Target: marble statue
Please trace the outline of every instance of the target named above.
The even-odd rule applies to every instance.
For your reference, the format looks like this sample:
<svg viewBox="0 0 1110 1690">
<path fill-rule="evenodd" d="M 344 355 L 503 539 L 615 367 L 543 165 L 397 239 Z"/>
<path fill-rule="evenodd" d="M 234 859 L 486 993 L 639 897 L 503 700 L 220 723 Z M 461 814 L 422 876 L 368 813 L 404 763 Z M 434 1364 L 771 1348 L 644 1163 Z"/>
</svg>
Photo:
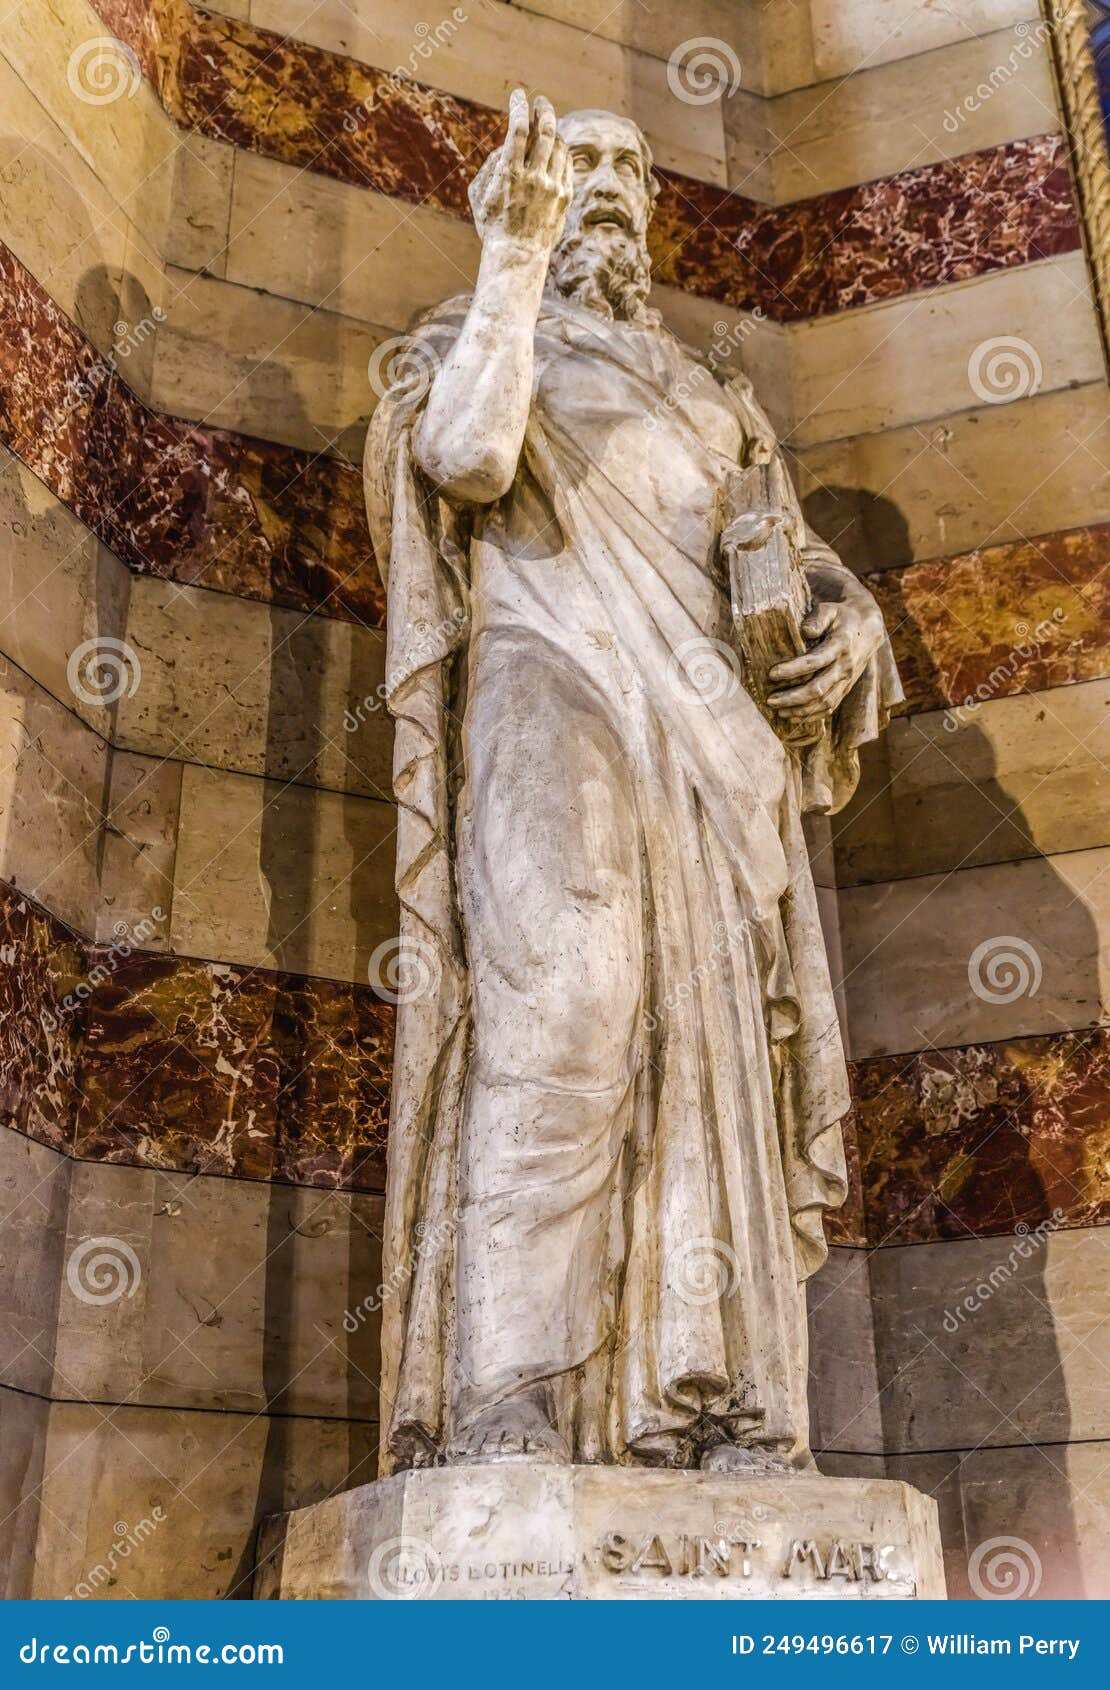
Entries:
<svg viewBox="0 0 1110 1690">
<path fill-rule="evenodd" d="M 901 691 L 879 611 L 868 591 L 805 524 L 771 428 L 745 377 L 728 379 L 675 338 L 650 306 L 646 235 L 656 190 L 648 145 L 633 121 L 597 110 L 564 116 L 516 92 L 505 141 L 473 180 L 470 202 L 483 247 L 476 287 L 418 321 L 370 428 L 365 475 L 374 546 L 388 580 L 387 696 L 396 727 L 400 979 L 384 1276 L 383 1471 L 501 1462 L 644 1465 L 777 1475 L 809 1468 L 804 1283 L 825 1258 L 823 1214 L 843 1201 L 847 1078 L 801 816 L 842 806 L 858 778 L 857 746 L 878 734 Z M 736 570 L 773 529 L 788 546 L 806 590 L 795 654 L 771 665 L 761 700 L 736 635 Z M 752 504 L 754 486 L 773 489 L 775 508 Z"/>
</svg>

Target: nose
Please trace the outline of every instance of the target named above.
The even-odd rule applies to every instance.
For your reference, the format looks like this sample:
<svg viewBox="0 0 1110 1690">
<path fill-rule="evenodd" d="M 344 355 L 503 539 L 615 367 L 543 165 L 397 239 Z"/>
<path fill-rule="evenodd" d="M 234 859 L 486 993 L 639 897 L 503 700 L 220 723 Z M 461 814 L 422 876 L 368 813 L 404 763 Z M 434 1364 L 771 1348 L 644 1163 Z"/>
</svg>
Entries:
<svg viewBox="0 0 1110 1690">
<path fill-rule="evenodd" d="M 617 198 L 621 198 L 622 184 L 611 160 L 601 159 L 594 167 L 588 179 L 589 187 L 592 192 L 604 194 Z"/>
</svg>

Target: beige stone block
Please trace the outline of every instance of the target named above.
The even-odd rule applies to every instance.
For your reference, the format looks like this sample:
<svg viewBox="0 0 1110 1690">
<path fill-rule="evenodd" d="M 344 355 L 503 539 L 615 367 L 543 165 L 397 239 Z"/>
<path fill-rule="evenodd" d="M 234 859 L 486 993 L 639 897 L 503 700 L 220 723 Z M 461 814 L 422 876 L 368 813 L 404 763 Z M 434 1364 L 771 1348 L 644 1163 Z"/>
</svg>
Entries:
<svg viewBox="0 0 1110 1690">
<path fill-rule="evenodd" d="M 66 1225 L 63 1267 L 59 1283 L 53 1378 L 48 1394 L 55 1399 L 91 1399 L 107 1403 L 126 1397 L 131 1384 L 143 1376 L 143 1337 L 150 1283 L 153 1172 L 145 1169 L 100 1168 L 96 1163 L 77 1162 L 73 1165 Z"/>
<path fill-rule="evenodd" d="M 387 328 L 280 298 L 269 292 L 171 269 L 168 274 L 166 320 L 158 328 L 151 400 L 159 409 L 314 451 L 334 447 L 353 462 L 360 462 L 366 423 L 378 400 L 368 368 L 376 348 L 405 329 L 412 311 L 408 310 Z M 755 313 L 745 313 L 676 288 L 657 287 L 651 296 L 669 328 L 691 347 L 714 356 L 721 369 L 749 372 L 777 429 L 791 428 L 790 331 Z M 444 297 L 460 289 L 458 274 L 437 257 Z"/>
<path fill-rule="evenodd" d="M 186 765 L 183 776 L 172 929 L 173 948 L 183 954 L 365 983 L 373 950 L 397 931 L 397 910 L 393 887 L 394 813 L 391 804 Z"/>
<path fill-rule="evenodd" d="M 525 15 L 550 19 L 604 42 L 615 42 L 666 61 L 679 44 L 695 36 L 709 36 L 726 40 L 738 48 L 747 41 L 756 46 L 756 31 L 764 5 L 763 0 L 665 0 L 647 7 L 633 0 L 541 0 L 531 0 Z M 310 9 L 310 0 L 294 0 L 304 10 Z"/>
<path fill-rule="evenodd" d="M 1019 1591 L 1039 1599 L 1106 1600 L 1110 1595 L 1110 1443 L 1077 1443 L 1016 1449 L 981 1449 L 961 1458 L 958 1477 L 964 1524 L 964 1564 L 950 1591 L 957 1598 L 1009 1596 Z M 1015 1551 L 1000 1551 L 999 1539 L 1019 1540 Z"/>
<path fill-rule="evenodd" d="M 163 255 L 167 262 L 191 270 L 202 270 L 215 277 L 225 274 L 235 148 L 192 131 L 177 130 L 177 143 L 158 171 L 169 179 L 165 191 L 169 207 Z"/>
<path fill-rule="evenodd" d="M 127 571 L 42 484 L 19 460 L 0 446 L 0 649 L 52 696 L 103 734 L 111 732 L 112 708 L 92 694 L 85 698 L 73 692 L 67 674 L 67 662 L 79 646 L 98 638 L 123 636 L 130 579 Z"/>
<path fill-rule="evenodd" d="M 132 1407 L 109 1408 L 67 1403 L 52 1406 L 42 1480 L 42 1513 L 36 1546 L 33 1594 L 36 1598 L 171 1599 L 242 1597 L 250 1589 L 257 1521 L 278 1509 L 308 1505 L 371 1474 L 376 1460 L 376 1428 L 361 1423 Z"/>
<path fill-rule="evenodd" d="M 69 1257 L 76 1262 L 73 1286 L 63 1285 L 54 1395 L 93 1401 L 377 1421 L 378 1405 L 382 1198 L 371 1196 L 83 1162 L 75 1166 L 69 1212 Z M 94 1269 L 109 1301 L 81 1294 L 97 1284 Z M 87 1241 L 101 1239 L 99 1252 Z"/>
<path fill-rule="evenodd" d="M 116 732 L 118 744 L 150 754 L 385 798 L 391 797 L 392 727 L 382 699 L 385 639 L 383 632 L 200 589 L 182 588 L 151 576 L 134 581 L 127 638 L 141 665 L 142 681 L 134 695 L 121 701 Z"/>
<path fill-rule="evenodd" d="M 846 999 L 854 1058 L 1085 1028 L 1100 1021 L 1110 949 L 1110 850 L 1103 848 L 842 890 L 839 897 Z"/>
<path fill-rule="evenodd" d="M 137 233 L 115 199 L 73 143 L 54 122 L 6 59 L 0 59 L 0 101 L 10 133 L 0 168 L 0 210 L 7 242 L 20 260 L 104 357 L 114 353 L 133 385 L 142 390 L 145 376 L 142 356 L 133 355 L 154 331 L 149 309 L 159 296 L 160 261 Z"/>
<path fill-rule="evenodd" d="M 385 72 L 396 70 L 420 82 L 503 111 L 515 85 L 548 95 L 560 112 L 593 107 L 626 113 L 642 124 L 659 164 L 707 181 L 724 183 L 721 103 L 686 104 L 675 99 L 668 86 L 665 63 L 633 44 L 623 45 L 555 16 L 512 7 L 461 6 L 430 14 L 423 0 L 397 0 L 368 17 L 340 0 L 314 5 L 302 0 L 254 0 L 252 23 L 349 56 Z M 671 46 L 685 38 L 676 34 Z"/>
<path fill-rule="evenodd" d="M 371 192 L 241 150 L 235 156 L 227 279 L 370 323 L 401 327 L 420 311 L 440 303 L 445 297 L 469 291 L 476 271 L 480 244 L 472 226 L 462 219 Z"/>
<path fill-rule="evenodd" d="M 813 38 L 815 80 L 851 75 L 869 66 L 915 55 L 1038 17 L 1037 0 L 961 0 L 961 5 L 922 5 L 919 0 L 855 0 L 847 7 L 842 0 L 808 0 Z"/>
<path fill-rule="evenodd" d="M 109 751 L 104 741 L 8 660 L 0 659 L 0 877 L 85 933 L 92 930 L 99 902 L 98 844 L 107 784 Z"/>
<path fill-rule="evenodd" d="M 879 1249 L 871 1254 L 871 1288 L 886 1448 L 902 1451 L 1104 1439 L 1110 1427 L 1110 1373 L 1106 1367 L 1104 1333 L 1110 1314 L 1110 1235 L 1105 1228 L 1054 1230 L 1049 1225 L 1026 1233 Z"/>
<path fill-rule="evenodd" d="M 993 392 L 1005 391 L 1016 404 L 1029 392 L 1047 392 L 1099 379 L 1104 363 L 1084 255 L 1078 253 L 980 277 L 968 282 L 798 324 L 791 334 L 795 419 L 790 441 L 797 447 L 812 446 L 820 441 L 894 429 L 969 410 Z M 1014 345 L 1013 364 L 1003 390 L 989 377 L 990 344 L 1001 339 Z"/>
<path fill-rule="evenodd" d="M 781 1480 L 691 1472 L 527 1463 L 417 1470 L 365 1485 L 266 1527 L 261 1547 L 269 1561 L 254 1590 L 259 1598 L 378 1600 L 414 1596 L 435 1599 L 666 1600 L 944 1598 L 935 1507 L 908 1486 L 866 1479 L 797 1474 Z"/>
<path fill-rule="evenodd" d="M 401 333 L 418 313 L 473 288 L 480 248 L 470 222 L 383 196 L 242 151 L 236 157 L 227 277 L 233 283 L 315 306 L 361 325 L 363 331 Z M 714 346 L 722 366 L 746 368 L 759 385 L 760 396 L 780 429 L 790 427 L 790 329 L 674 287 L 653 288 L 652 300 L 674 333 L 703 352 Z"/>
<path fill-rule="evenodd" d="M 974 1450 L 938 1455 L 891 1456 L 888 1463 L 891 1473 L 934 1497 L 938 1502 L 950 1600 L 1034 1599 L 1105 1600 L 1110 1593 L 1110 1536 L 1106 1527 L 1110 1514 L 1110 1444 L 1096 1442 Z"/>
<path fill-rule="evenodd" d="M 359 460 L 367 421 L 378 397 L 370 383 L 369 365 L 376 348 L 394 332 L 217 279 L 169 268 L 167 315 L 158 329 L 151 398 L 157 409 L 315 452 L 337 447 L 352 461 Z"/>
<path fill-rule="evenodd" d="M 881 1479 L 886 1477 L 885 1460 L 884 1456 L 834 1451 L 820 1451 L 816 1458 L 818 1469 L 824 1476 L 835 1477 Z"/>
<path fill-rule="evenodd" d="M 1102 758 L 1110 722 L 1110 681 L 1091 682 L 985 701 L 978 709 L 960 714 L 938 711 L 893 721 L 882 738 L 867 748 L 861 762 L 861 784 L 850 806 L 833 822 L 837 874 L 840 885 L 926 874 L 1033 856 L 1093 848 L 1110 843 L 1110 772 Z"/>
<path fill-rule="evenodd" d="M 802 86 L 818 80 L 815 64 L 810 0 L 797 0 L 785 5 L 766 5 L 757 0 L 750 0 L 740 15 L 741 41 L 744 69 L 743 86 L 765 96 L 773 96 L 791 88 Z"/>
<path fill-rule="evenodd" d="M 852 565 L 863 572 L 1110 519 L 1110 398 L 1104 381 L 1002 404 L 980 407 L 926 426 L 914 425 L 810 448 L 792 457 L 793 470 L 811 522 Z"/>
<path fill-rule="evenodd" d="M 943 1451 L 934 1454 L 907 1456 L 888 1455 L 886 1459 L 887 1476 L 903 1480 L 931 1498 L 937 1507 L 949 1600 L 967 1597 L 967 1554 L 959 1481 L 962 1456 L 958 1451 Z M 953 1428 L 953 1442 L 959 1438 L 958 1428 Z"/>
<path fill-rule="evenodd" d="M 822 1269 L 808 1282 L 811 1446 L 822 1452 L 821 1470 L 829 1473 L 826 1457 L 837 1450 L 882 1453 L 883 1432 L 872 1317 L 868 1250 L 834 1247 Z"/>
<path fill-rule="evenodd" d="M 0 1375 L 4 1384 L 31 1393 L 48 1394 L 51 1382 L 59 1290 L 64 1268 L 69 1173 L 74 1164 L 53 1150 L 6 1128 L 0 1131 Z"/>
<path fill-rule="evenodd" d="M 182 774 L 181 762 L 141 757 L 116 749 L 111 760 L 108 812 L 103 837 L 101 876 L 101 900 L 96 937 L 102 943 L 113 944 L 121 939 L 138 949 L 162 949 L 168 946 Z"/>
<path fill-rule="evenodd" d="M 151 86 L 137 72 L 136 61 L 122 52 L 107 58 L 97 44 L 110 36 L 89 0 L 23 0 L 8 12 L 2 53 L 116 202 L 136 224 L 153 251 L 161 252 L 167 223 L 168 203 L 163 165 L 177 144 L 176 128 L 166 116 Z M 118 98 L 104 99 L 108 89 L 119 89 Z M 99 67 L 92 55 L 102 54 Z"/>
<path fill-rule="evenodd" d="M 0 1387 L 0 1596 L 7 1601 L 30 1598 L 34 1572 L 34 1556 L 40 1510 L 39 1491 L 47 1439 L 48 1403 L 38 1398 Z"/>
<path fill-rule="evenodd" d="M 765 100 L 740 89 L 724 103 L 730 184 L 749 195 L 762 185 L 761 197 L 780 203 L 803 199 L 1059 128 L 1047 33 L 1033 24 L 954 42 L 927 55 L 895 58 L 874 68 L 866 61 L 857 73 Z"/>
</svg>

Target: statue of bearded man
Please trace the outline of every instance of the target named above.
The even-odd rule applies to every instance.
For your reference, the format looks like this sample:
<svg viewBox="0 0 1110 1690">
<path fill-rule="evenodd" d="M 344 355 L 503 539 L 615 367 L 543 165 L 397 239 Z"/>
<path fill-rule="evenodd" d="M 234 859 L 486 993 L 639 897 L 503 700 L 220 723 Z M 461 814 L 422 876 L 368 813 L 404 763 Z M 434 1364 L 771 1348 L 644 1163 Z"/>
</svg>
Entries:
<svg viewBox="0 0 1110 1690">
<path fill-rule="evenodd" d="M 383 1355 L 383 1468 L 517 1459 L 772 1471 L 809 1466 L 804 1283 L 824 1259 L 823 1211 L 843 1201 L 847 1077 L 800 817 L 845 803 L 857 779 L 856 747 L 878 732 L 901 692 L 874 599 L 807 528 L 782 474 L 811 600 L 803 654 L 775 669 L 770 709 L 762 713 L 739 678 L 721 533 L 729 488 L 745 465 L 781 466 L 771 428 L 743 378 L 725 383 L 650 310 L 646 233 L 655 192 L 648 146 L 634 122 L 603 112 L 555 113 L 515 93 L 506 137 L 470 189 L 483 254 L 475 289 L 416 324 L 370 429 L 365 472 L 373 539 L 388 582 L 387 692 L 396 727 L 401 974 L 387 1200 Z M 794 750 L 772 723 L 810 728 L 812 743 Z"/>
</svg>

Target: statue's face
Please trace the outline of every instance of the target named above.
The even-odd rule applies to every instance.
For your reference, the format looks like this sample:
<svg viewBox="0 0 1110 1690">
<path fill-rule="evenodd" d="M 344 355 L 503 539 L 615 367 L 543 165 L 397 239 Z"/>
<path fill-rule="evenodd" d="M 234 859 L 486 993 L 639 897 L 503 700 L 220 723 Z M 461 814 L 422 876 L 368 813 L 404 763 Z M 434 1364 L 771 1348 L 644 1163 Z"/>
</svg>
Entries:
<svg viewBox="0 0 1110 1690">
<path fill-rule="evenodd" d="M 639 129 L 628 120 L 606 113 L 588 112 L 571 114 L 558 125 L 568 149 L 574 173 L 574 189 L 563 238 L 578 236 L 588 240 L 591 229 L 609 237 L 618 231 L 642 244 L 652 209 L 647 166 Z"/>
</svg>

